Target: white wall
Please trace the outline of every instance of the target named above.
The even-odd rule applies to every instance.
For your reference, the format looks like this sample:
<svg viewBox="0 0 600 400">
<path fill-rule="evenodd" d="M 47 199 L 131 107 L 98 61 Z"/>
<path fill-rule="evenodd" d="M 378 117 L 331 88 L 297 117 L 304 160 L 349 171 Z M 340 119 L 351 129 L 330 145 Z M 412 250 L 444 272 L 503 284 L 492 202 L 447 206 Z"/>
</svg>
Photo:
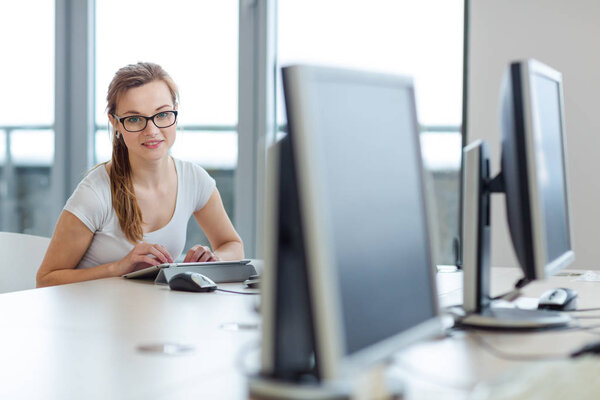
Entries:
<svg viewBox="0 0 600 400">
<path fill-rule="evenodd" d="M 481 137 L 489 142 L 492 158 L 492 174 L 498 173 L 500 156 L 499 107 L 499 92 L 501 79 L 508 61 L 525 58 L 535 58 L 549 65 L 563 73 L 567 143 L 568 173 L 576 260 L 571 268 L 600 269 L 600 180 L 597 173 L 600 156 L 600 42 L 600 1 L 596 0 L 470 0 L 470 21 L 468 67 L 468 92 L 467 143 Z M 492 266 L 510 266 L 517 265 L 507 228 L 503 195 L 494 194 L 492 198 Z"/>
</svg>

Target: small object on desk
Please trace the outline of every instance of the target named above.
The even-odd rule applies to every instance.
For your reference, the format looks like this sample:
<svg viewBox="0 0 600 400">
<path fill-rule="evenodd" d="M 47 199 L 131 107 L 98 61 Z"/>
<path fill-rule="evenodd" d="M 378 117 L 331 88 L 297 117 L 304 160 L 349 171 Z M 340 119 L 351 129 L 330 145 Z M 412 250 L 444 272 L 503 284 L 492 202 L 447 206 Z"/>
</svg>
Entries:
<svg viewBox="0 0 600 400">
<path fill-rule="evenodd" d="M 577 292 L 574 290 L 566 288 L 554 288 L 543 293 L 540 297 L 538 305 L 538 309 L 544 309 L 562 311 L 571 310 L 575 310 L 577 305 Z"/>
<path fill-rule="evenodd" d="M 260 276 L 258 275 L 253 275 L 248 278 L 248 279 L 244 281 L 244 285 L 248 288 L 259 288 L 260 286 Z"/>
<path fill-rule="evenodd" d="M 149 344 L 141 345 L 137 346 L 137 350 L 144 353 L 152 353 L 170 355 L 179 355 L 187 353 L 190 353 L 194 351 L 194 347 L 190 345 L 175 343 L 155 343 L 153 344 Z"/>
<path fill-rule="evenodd" d="M 579 276 L 576 280 L 579 281 L 593 282 L 597 282 L 600 281 L 600 274 L 597 273 L 591 270 L 589 270 Z"/>
<path fill-rule="evenodd" d="M 211 292 L 217 289 L 217 285 L 209 278 L 197 272 L 187 271 L 172 276 L 168 283 L 170 288 L 174 290 L 196 292 Z"/>
<path fill-rule="evenodd" d="M 574 358 L 579 357 L 583 355 L 589 354 L 598 355 L 600 352 L 600 341 L 596 341 L 596 342 L 589 343 L 587 344 L 575 351 L 570 354 L 570 357 Z"/>
</svg>

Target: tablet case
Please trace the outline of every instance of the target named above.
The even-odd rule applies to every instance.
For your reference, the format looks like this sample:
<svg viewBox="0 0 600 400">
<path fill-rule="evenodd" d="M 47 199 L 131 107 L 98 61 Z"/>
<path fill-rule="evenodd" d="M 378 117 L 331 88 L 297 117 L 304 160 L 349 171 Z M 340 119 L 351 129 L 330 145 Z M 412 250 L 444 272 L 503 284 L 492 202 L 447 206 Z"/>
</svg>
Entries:
<svg viewBox="0 0 600 400">
<path fill-rule="evenodd" d="M 148 269 L 141 274 L 127 274 L 126 278 L 150 279 L 154 278 L 154 283 L 159 284 L 167 284 L 170 278 L 175 274 L 188 271 L 198 272 L 206 276 L 211 279 L 216 283 L 239 282 L 243 282 L 251 276 L 257 273 L 255 268 L 251 263 L 241 264 L 238 261 L 230 264 L 208 265 L 171 266 L 163 268 Z"/>
</svg>

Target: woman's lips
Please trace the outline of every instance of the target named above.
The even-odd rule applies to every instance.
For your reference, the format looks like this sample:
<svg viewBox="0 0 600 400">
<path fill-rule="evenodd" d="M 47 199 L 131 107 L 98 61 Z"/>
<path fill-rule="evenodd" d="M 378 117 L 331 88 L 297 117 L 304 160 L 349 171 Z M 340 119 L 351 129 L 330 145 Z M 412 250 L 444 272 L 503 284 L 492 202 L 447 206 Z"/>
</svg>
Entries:
<svg viewBox="0 0 600 400">
<path fill-rule="evenodd" d="M 143 143 L 142 145 L 148 148 L 153 149 L 159 147 L 163 140 L 155 140 L 151 141 L 148 141 Z"/>
</svg>

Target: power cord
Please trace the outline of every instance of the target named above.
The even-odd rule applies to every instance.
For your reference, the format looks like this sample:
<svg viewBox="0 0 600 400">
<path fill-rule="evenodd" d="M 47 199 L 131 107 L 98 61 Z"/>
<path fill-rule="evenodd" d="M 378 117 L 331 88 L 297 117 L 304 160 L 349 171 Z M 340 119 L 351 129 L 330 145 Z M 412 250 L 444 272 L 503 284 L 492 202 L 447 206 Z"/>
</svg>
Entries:
<svg viewBox="0 0 600 400">
<path fill-rule="evenodd" d="M 217 288 L 214 290 L 218 291 L 231 293 L 247 295 L 258 295 L 261 293 L 257 292 L 244 292 L 228 290 L 224 289 Z"/>
<path fill-rule="evenodd" d="M 491 301 L 498 300 L 505 300 L 510 301 L 514 300 L 519 297 L 520 297 L 522 288 L 531 282 L 531 280 L 527 278 L 523 277 L 516 282 L 513 289 L 503 294 L 490 298 Z"/>
</svg>

